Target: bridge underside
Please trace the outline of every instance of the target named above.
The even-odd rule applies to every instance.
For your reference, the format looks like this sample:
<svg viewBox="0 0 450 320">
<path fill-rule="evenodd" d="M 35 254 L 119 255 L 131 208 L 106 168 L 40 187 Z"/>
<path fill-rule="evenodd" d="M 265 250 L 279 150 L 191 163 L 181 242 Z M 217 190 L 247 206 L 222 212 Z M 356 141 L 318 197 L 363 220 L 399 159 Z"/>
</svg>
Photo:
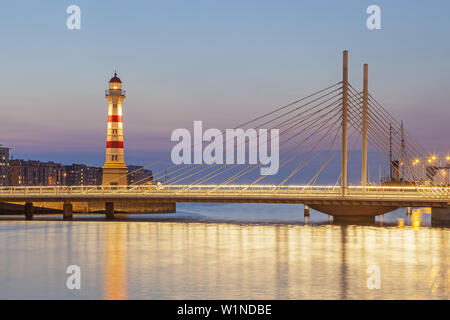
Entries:
<svg viewBox="0 0 450 320">
<path fill-rule="evenodd" d="M 338 205 L 325 205 L 327 204 L 319 205 L 308 205 L 313 209 L 320 212 L 328 214 L 333 216 L 336 222 L 342 221 L 343 222 L 349 221 L 368 222 L 374 222 L 375 216 L 384 214 L 392 211 L 397 209 L 402 206 L 374 206 L 359 204 L 351 205 L 353 204 L 344 204 L 346 203 Z"/>
<path fill-rule="evenodd" d="M 302 204 L 306 205 L 319 212 L 333 216 L 335 221 L 346 221 L 373 222 L 376 216 L 389 212 L 401 207 L 429 207 L 442 208 L 447 206 L 447 203 L 431 201 L 419 201 L 371 200 L 357 200 L 337 198 L 323 199 L 317 199 L 293 197 L 291 198 L 259 197 L 215 197 L 193 196 L 188 197 L 180 196 L 157 197 L 153 196 L 134 197 L 118 196 L 113 197 L 103 196 L 99 196 L 90 198 L 73 196 L 57 197 L 52 198 L 35 196 L 22 199 L 16 199 L 13 203 L 22 207 L 26 201 L 32 202 L 37 209 L 35 213 L 53 213 L 62 211 L 63 203 L 68 202 L 72 203 L 74 212 L 89 213 L 99 213 L 105 211 L 105 202 L 113 202 L 116 212 L 131 213 L 170 213 L 175 212 L 176 203 L 188 202 L 215 203 L 271 203 Z M 5 203 L 0 203 L 0 213 L 7 213 L 5 209 L 12 208 Z M 21 208 L 16 208 L 15 213 L 23 212 Z"/>
<path fill-rule="evenodd" d="M 161 213 L 172 213 L 176 212 L 176 203 L 172 202 L 160 202 L 140 200 L 136 200 L 132 201 L 128 200 L 116 200 L 112 201 L 107 201 L 114 203 L 114 211 L 117 213 L 140 214 Z M 73 206 L 73 213 L 105 213 L 106 201 L 100 200 L 92 200 L 90 201 L 69 201 Z M 67 202 L 60 202 L 38 201 L 33 203 L 35 214 L 44 214 L 63 213 L 63 204 Z M 23 214 L 25 202 L 18 202 L 10 203 L 0 202 L 0 214 Z"/>
</svg>

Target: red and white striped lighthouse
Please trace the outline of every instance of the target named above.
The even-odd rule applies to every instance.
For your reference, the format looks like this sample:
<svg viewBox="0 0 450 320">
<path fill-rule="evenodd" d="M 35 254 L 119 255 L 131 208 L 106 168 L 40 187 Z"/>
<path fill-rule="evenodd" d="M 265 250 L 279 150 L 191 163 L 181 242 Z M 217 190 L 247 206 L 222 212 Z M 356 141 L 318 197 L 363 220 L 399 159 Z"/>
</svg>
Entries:
<svg viewBox="0 0 450 320">
<path fill-rule="evenodd" d="M 122 88 L 122 81 L 117 76 L 116 72 L 109 82 L 109 89 L 105 91 L 105 96 L 108 102 L 108 116 L 107 131 L 106 154 L 105 163 L 103 167 L 103 172 L 102 185 L 127 185 L 127 179 L 126 175 L 128 170 L 124 160 L 123 127 L 123 113 L 122 104 L 125 97 L 125 92 Z"/>
</svg>

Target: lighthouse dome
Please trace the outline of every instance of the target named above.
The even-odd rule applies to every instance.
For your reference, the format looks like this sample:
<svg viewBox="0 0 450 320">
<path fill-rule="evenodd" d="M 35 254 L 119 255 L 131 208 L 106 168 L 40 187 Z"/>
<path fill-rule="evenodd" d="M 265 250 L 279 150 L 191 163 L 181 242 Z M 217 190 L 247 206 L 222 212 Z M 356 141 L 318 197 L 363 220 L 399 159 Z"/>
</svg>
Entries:
<svg viewBox="0 0 450 320">
<path fill-rule="evenodd" d="M 114 75 L 109 82 L 110 83 L 122 83 L 122 80 L 121 82 L 120 78 L 117 77 L 117 73 L 115 71 Z"/>
<path fill-rule="evenodd" d="M 114 75 L 115 76 L 111 78 L 109 82 L 109 89 L 117 90 L 122 89 L 122 81 L 117 77 L 117 73 L 115 71 Z"/>
</svg>

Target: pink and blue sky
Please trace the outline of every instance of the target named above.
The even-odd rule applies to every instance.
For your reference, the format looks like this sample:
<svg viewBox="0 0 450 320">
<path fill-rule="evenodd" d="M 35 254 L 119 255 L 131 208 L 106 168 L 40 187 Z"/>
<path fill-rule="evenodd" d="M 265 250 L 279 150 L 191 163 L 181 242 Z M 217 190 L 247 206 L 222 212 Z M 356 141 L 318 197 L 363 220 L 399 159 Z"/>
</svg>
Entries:
<svg viewBox="0 0 450 320">
<path fill-rule="evenodd" d="M 341 80 L 341 50 L 348 49 L 350 53 L 350 83 L 361 89 L 362 63 L 369 63 L 370 89 L 397 119 L 403 119 L 406 127 L 430 152 L 449 152 L 450 63 L 449 20 L 450 4 L 448 0 L 413 1 L 345 0 L 292 1 L 242 0 L 216 1 L 209 0 L 111 1 L 33 1 L 3 1 L 0 5 L 1 70 L 0 75 L 1 108 L 0 121 L 0 144 L 11 147 L 14 158 L 49 160 L 67 163 L 80 162 L 100 166 L 104 160 L 107 104 L 103 92 L 116 67 L 127 91 L 124 107 L 126 162 L 145 164 L 150 159 L 168 154 L 171 148 L 170 133 L 178 127 L 191 128 L 194 120 L 203 120 L 207 127 L 228 128 Z M 374 3 L 381 7 L 382 29 L 370 31 L 366 27 L 366 7 Z M 66 9 L 71 3 L 81 7 L 81 30 L 67 30 L 66 25 Z"/>
</svg>

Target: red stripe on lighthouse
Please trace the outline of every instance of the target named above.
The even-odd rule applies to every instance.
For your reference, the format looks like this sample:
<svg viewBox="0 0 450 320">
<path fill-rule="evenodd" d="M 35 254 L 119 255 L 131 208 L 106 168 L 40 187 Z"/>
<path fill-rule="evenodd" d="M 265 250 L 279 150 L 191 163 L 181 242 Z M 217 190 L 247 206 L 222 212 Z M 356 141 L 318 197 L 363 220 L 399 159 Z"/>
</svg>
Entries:
<svg viewBox="0 0 450 320">
<path fill-rule="evenodd" d="M 123 148 L 123 141 L 107 141 L 106 148 Z"/>
<path fill-rule="evenodd" d="M 123 122 L 123 117 L 119 115 L 112 115 L 108 116 L 108 122 Z"/>
</svg>

